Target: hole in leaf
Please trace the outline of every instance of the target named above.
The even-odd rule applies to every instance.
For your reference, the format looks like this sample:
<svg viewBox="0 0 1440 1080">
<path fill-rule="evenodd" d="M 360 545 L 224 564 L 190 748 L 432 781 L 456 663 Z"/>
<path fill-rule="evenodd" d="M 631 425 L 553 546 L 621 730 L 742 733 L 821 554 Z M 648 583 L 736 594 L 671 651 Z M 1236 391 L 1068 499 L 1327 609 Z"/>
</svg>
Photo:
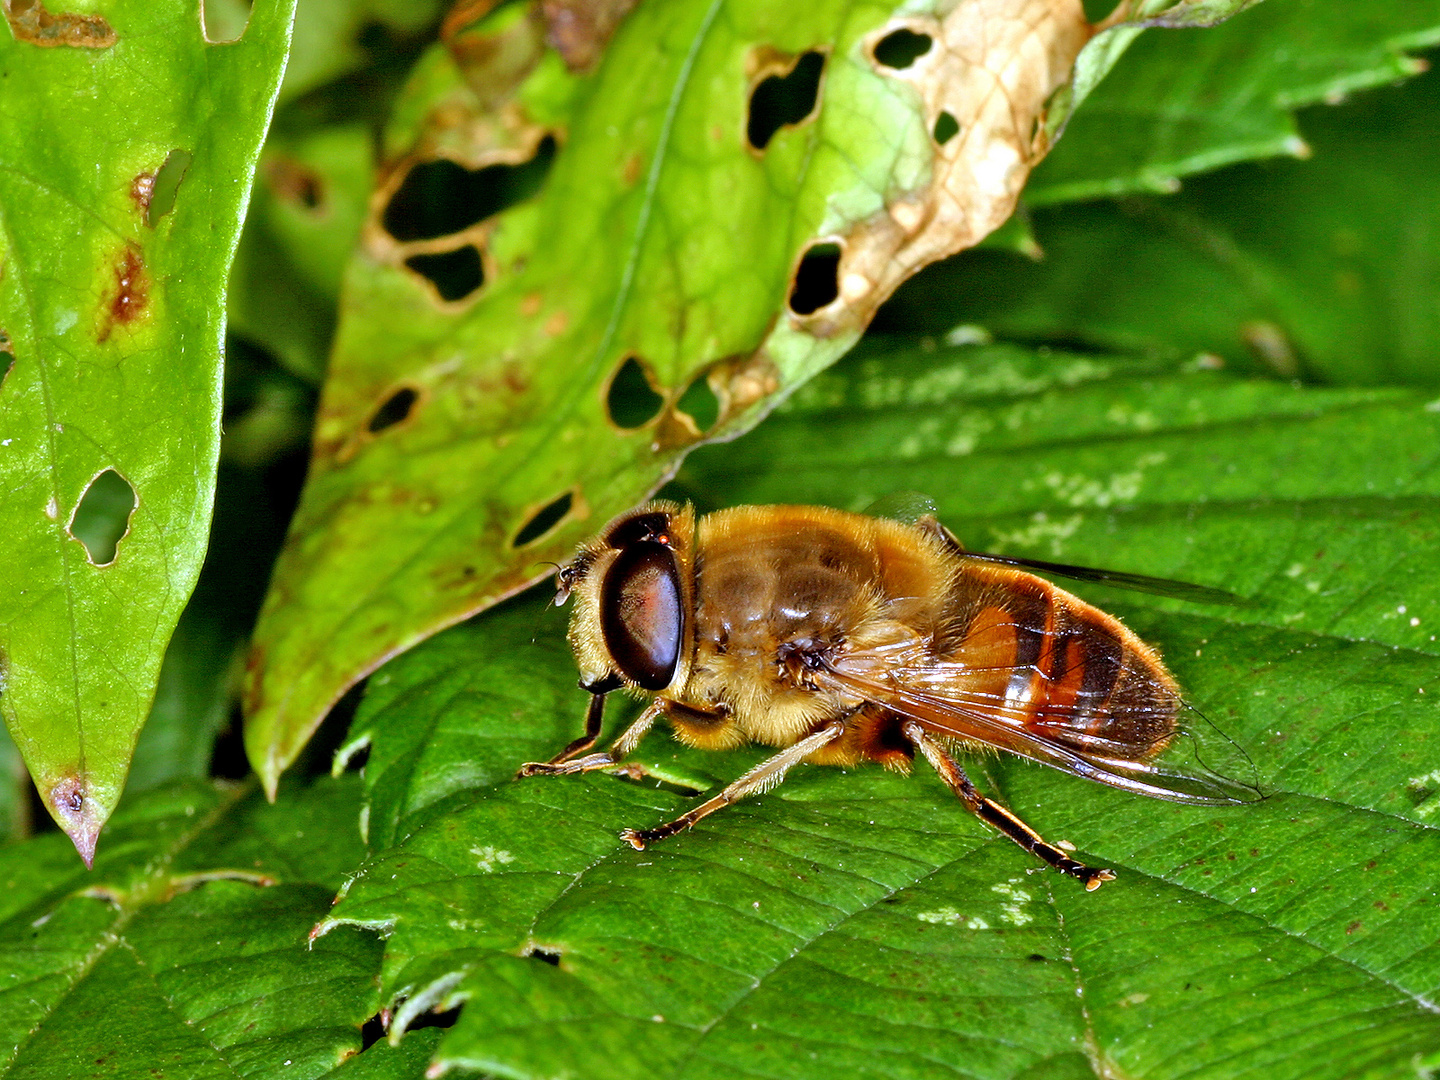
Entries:
<svg viewBox="0 0 1440 1080">
<path fill-rule="evenodd" d="M 841 250 L 838 244 L 828 242 L 813 244 L 805 253 L 796 271 L 789 302 L 792 312 L 802 316 L 809 315 L 833 302 L 838 296 L 838 273 Z"/>
<path fill-rule="evenodd" d="M 654 389 L 644 367 L 636 356 L 631 355 L 626 357 L 612 378 L 606 396 L 606 407 L 612 421 L 617 427 L 626 430 L 638 429 L 656 418 L 665 401 Z"/>
<path fill-rule="evenodd" d="M 457 1005 L 449 1010 L 426 1012 L 416 1017 L 407 1025 L 407 1032 L 425 1028 L 450 1028 L 457 1022 L 461 1007 Z"/>
<path fill-rule="evenodd" d="M 435 254 L 419 254 L 406 259 L 405 266 L 429 280 L 443 301 L 452 302 L 461 300 L 475 291 L 484 283 L 484 271 L 479 252 L 473 245 L 465 245 L 453 251 Z"/>
<path fill-rule="evenodd" d="M 383 216 L 383 228 L 401 242 L 431 239 L 459 232 L 538 193 L 556 154 L 556 140 L 547 134 L 539 143 L 532 158 L 520 164 L 493 164 L 474 171 L 444 157 L 414 165 L 387 204 Z"/>
<path fill-rule="evenodd" d="M 516 535 L 511 544 L 512 548 L 520 548 L 538 540 L 547 534 L 569 513 L 574 501 L 573 492 L 567 491 L 534 513 Z"/>
<path fill-rule="evenodd" d="M 1048 960 L 1043 954 L 1033 953 L 1026 958 L 1029 960 L 1035 962 L 1044 962 Z"/>
<path fill-rule="evenodd" d="M 824 53 L 812 50 L 801 55 L 787 74 L 770 76 L 760 81 L 751 93 L 747 126 L 747 139 L 754 149 L 762 152 L 781 127 L 797 125 L 815 113 L 825 60 Z"/>
<path fill-rule="evenodd" d="M 709 430 L 715 424 L 720 412 L 720 402 L 705 376 L 701 375 L 692 381 L 680 398 L 676 406 L 678 410 L 690 416 L 702 432 Z"/>
<path fill-rule="evenodd" d="M 936 120 L 933 130 L 933 136 L 936 143 L 942 146 L 960 132 L 960 126 L 955 117 L 949 111 L 942 111 Z"/>
<path fill-rule="evenodd" d="M 523 955 L 535 960 L 558 967 L 561 960 L 561 954 L 557 951 L 546 950 L 538 947 L 533 947 Z"/>
<path fill-rule="evenodd" d="M 908 68 L 921 56 L 927 53 L 932 46 L 934 40 L 928 35 L 914 32 L 906 28 L 900 28 L 883 37 L 874 47 L 872 53 L 875 61 L 882 66 L 897 70 Z"/>
<path fill-rule="evenodd" d="M 200 0 L 202 35 L 209 44 L 222 44 L 235 42 L 243 38 L 251 13 L 251 6 L 248 0 Z"/>
<path fill-rule="evenodd" d="M 401 423 L 409 418 L 419 397 L 418 391 L 412 387 L 405 386 L 396 390 L 385 399 L 372 415 L 367 425 L 367 430 L 374 435 Z"/>
<path fill-rule="evenodd" d="M 373 1045 L 385 1038 L 387 1033 L 384 1017 L 379 1012 L 365 1021 L 361 1028 L 362 1052 L 369 1049 Z"/>
<path fill-rule="evenodd" d="M 90 562 L 97 566 L 106 566 L 114 562 L 119 541 L 128 533 L 130 517 L 138 501 L 131 485 L 113 469 L 106 469 L 92 480 L 83 494 L 72 517 L 69 528 L 69 533 L 85 547 Z"/>
<path fill-rule="evenodd" d="M 371 743 L 366 742 L 343 759 L 343 770 L 346 772 L 363 773 L 371 751 Z M 336 762 L 341 760 L 337 752 Z"/>
<path fill-rule="evenodd" d="M 0 387 L 1 389 L 14 365 L 14 355 L 13 346 L 9 337 L 4 331 L 0 329 Z"/>
<path fill-rule="evenodd" d="M 145 224 L 153 229 L 159 221 L 173 210 L 181 183 L 193 160 L 193 154 L 181 149 L 175 149 L 170 152 L 154 177 L 153 184 L 145 216 Z"/>
</svg>

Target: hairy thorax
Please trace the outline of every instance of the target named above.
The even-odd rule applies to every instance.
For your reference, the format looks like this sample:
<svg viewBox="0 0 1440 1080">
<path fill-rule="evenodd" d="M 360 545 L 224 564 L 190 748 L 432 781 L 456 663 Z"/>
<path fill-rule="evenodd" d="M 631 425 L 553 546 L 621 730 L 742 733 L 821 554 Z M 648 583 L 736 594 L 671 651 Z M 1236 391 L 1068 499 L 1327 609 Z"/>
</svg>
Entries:
<svg viewBox="0 0 1440 1080">
<path fill-rule="evenodd" d="M 942 551 L 918 541 L 915 531 L 897 523 L 865 518 L 868 527 L 857 530 L 854 518 L 815 508 L 794 508 L 792 515 L 758 515 L 744 507 L 703 518 L 697 549 L 704 554 L 696 568 L 695 649 L 690 677 L 680 699 L 700 707 L 723 705 L 732 712 L 734 737 L 785 746 L 824 721 L 853 712 L 861 701 L 815 689 L 808 673 L 832 660 L 855 642 L 900 634 L 921 643 L 939 616 L 951 572 Z"/>
</svg>

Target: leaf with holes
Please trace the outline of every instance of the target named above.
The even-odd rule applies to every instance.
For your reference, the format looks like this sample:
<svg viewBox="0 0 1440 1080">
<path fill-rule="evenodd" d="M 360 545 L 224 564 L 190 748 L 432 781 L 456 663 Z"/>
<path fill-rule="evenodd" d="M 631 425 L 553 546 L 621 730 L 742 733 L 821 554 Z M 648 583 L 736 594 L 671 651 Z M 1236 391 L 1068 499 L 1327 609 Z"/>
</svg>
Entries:
<svg viewBox="0 0 1440 1080">
<path fill-rule="evenodd" d="M 252 784 L 225 789 L 203 784 L 173 785 L 128 802 L 108 828 L 92 873 L 81 870 L 58 833 L 0 850 L 0 971 L 0 1076 L 155 1076 L 322 1076 L 361 1049 L 360 1025 L 376 1012 L 377 941 L 369 934 L 349 934 L 311 944 L 308 931 L 327 909 L 334 889 L 363 853 L 354 829 L 358 787 L 354 782 L 327 781 L 288 794 L 284 807 L 269 807 Z"/>
<path fill-rule="evenodd" d="M 0 333 L 9 370 L 0 386 L 0 533 L 7 539 L 0 574 L 0 709 L 51 811 L 89 862 L 97 834 L 119 796 L 137 731 L 147 714 L 165 644 L 196 579 L 206 546 L 218 446 L 224 285 L 260 144 L 284 64 L 293 0 L 257 1 L 243 40 L 220 46 L 205 42 L 194 0 L 108 3 L 101 14 L 52 13 L 37 0 L 11 1 L 0 37 L 0 75 L 5 87 L 0 119 Z"/>
<path fill-rule="evenodd" d="M 926 263 L 977 242 L 1008 217 L 1030 168 L 1047 150 L 1046 108 L 1091 32 L 1078 0 L 988 0 L 960 5 L 809 5 L 691 0 L 634 7 L 591 70 L 572 72 L 541 44 L 566 5 L 506 5 L 472 26 L 452 17 L 443 44 L 421 60 L 384 136 L 382 179 L 349 277 L 306 490 L 256 635 L 247 690 L 247 750 L 270 786 L 342 691 L 395 652 L 519 589 L 600 521 L 654 489 L 696 443 L 732 438 L 847 348 L 895 285 Z"/>
<path fill-rule="evenodd" d="M 1052 839 L 1068 839 L 1119 879 L 1089 894 L 970 817 L 923 763 L 908 777 L 876 769 L 799 768 L 777 790 L 716 813 L 690 831 L 636 853 L 615 836 L 621 826 L 651 827 L 694 804 L 685 792 L 733 778 L 765 754 L 755 749 L 700 755 L 652 734 L 639 759 L 663 786 L 603 774 L 511 781 L 517 763 L 554 753 L 579 731 L 585 695 L 574 688 L 559 613 L 527 599 L 454 630 L 389 666 L 373 680 L 341 760 L 363 747 L 372 858 L 323 925 L 384 929 L 383 1000 L 397 1005 L 392 1035 L 429 1010 L 464 1005 L 436 1063 L 515 1077 L 946 1075 L 1326 1078 L 1406 1075 L 1439 1065 L 1440 865 L 1440 680 L 1436 676 L 1440 541 L 1440 416 L 1407 390 L 1313 390 L 1154 363 L 994 349 L 866 349 L 796 393 L 765 426 L 732 446 L 691 456 L 676 486 L 708 508 L 744 502 L 815 501 L 855 509 L 896 490 L 924 490 L 972 547 L 1174 578 L 1232 590 L 1250 602 L 1218 609 L 1094 586 L 1076 586 L 1161 649 L 1193 703 L 1248 751 L 1269 797 L 1257 805 L 1208 810 L 1142 798 L 1003 757 L 967 759 L 979 783 Z"/>
</svg>

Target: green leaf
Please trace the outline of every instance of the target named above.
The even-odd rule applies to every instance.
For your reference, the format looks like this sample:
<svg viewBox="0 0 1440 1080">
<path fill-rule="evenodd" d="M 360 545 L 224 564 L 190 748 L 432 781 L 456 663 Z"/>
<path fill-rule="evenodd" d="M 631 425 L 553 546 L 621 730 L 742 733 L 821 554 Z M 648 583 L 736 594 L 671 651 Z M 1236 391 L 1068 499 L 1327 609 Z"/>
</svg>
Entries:
<svg viewBox="0 0 1440 1080">
<path fill-rule="evenodd" d="M 1414 75 L 1426 69 L 1425 62 L 1406 53 L 1440 43 L 1440 2 L 1430 0 L 1338 6 L 1311 0 L 1282 0 L 1258 5 L 1235 20 L 1206 30 L 1160 30 L 1140 36 L 1076 113 L 1055 153 L 1036 171 L 1025 198 L 1033 206 L 1137 192 L 1175 192 L 1181 177 L 1249 159 L 1277 156 L 1308 156 L 1309 148 L 1296 129 L 1293 110 Z M 1122 27 L 1096 39 L 1086 52 L 1105 49 L 1137 32 L 1133 27 Z M 1212 5 L 1230 15 L 1234 2 Z"/>
<path fill-rule="evenodd" d="M 349 274 L 305 492 L 256 632 L 247 688 L 247 752 L 271 787 L 333 701 L 387 657 L 522 588 L 597 523 L 656 488 L 698 441 L 732 438 L 853 343 L 881 299 L 918 266 L 978 241 L 1009 216 L 1025 174 L 1044 148 L 1034 124 L 1089 33 L 1078 4 L 1058 4 L 1035 18 L 981 5 L 811 5 L 692 0 L 635 7 L 592 72 L 576 75 L 540 46 L 544 28 L 527 5 L 505 6 L 422 57 L 384 135 L 381 187 Z M 931 47 L 910 63 L 883 63 L 872 50 L 898 31 L 928 39 Z M 932 134 L 943 111 L 967 134 L 938 145 Z M 646 410 L 626 420 L 623 371 Z"/>
<path fill-rule="evenodd" d="M 950 260 L 909 282 L 879 317 L 879 325 L 944 333 L 956 324 L 979 324 L 1001 338 L 1069 341 L 1097 347 L 1185 357 L 1207 352 L 1232 367 L 1332 382 L 1436 384 L 1440 377 L 1434 342 L 1440 337 L 1440 309 L 1433 290 L 1440 262 L 1440 189 L 1433 163 L 1440 148 L 1440 76 L 1429 74 L 1336 107 L 1308 109 L 1299 118 L 1314 159 L 1241 166 L 1190 181 L 1179 195 L 1036 211 L 1033 224 L 1046 258 L 1036 261 L 979 253 Z"/>
<path fill-rule="evenodd" d="M 977 782 L 1052 839 L 1068 839 L 1119 879 L 1090 895 L 973 820 L 923 764 L 908 778 L 876 769 L 799 769 L 780 787 L 639 853 L 614 834 L 669 819 L 691 803 L 673 784 L 734 778 L 763 752 L 679 752 L 655 734 L 641 758 L 672 783 L 664 789 L 607 775 L 510 781 L 518 762 L 552 754 L 579 730 L 583 706 L 555 612 L 518 602 L 444 635 L 384 669 L 356 718 L 354 738 L 370 745 L 365 775 L 373 856 L 321 928 L 351 924 L 385 931 L 383 998 L 398 1004 L 392 1034 L 429 1009 L 465 1005 L 435 1060 L 506 1076 L 861 1075 L 1399 1076 L 1436 1062 L 1440 861 L 1437 700 L 1440 413 L 1407 390 L 1311 390 L 1167 365 L 1014 350 L 870 347 L 801 390 L 763 427 L 730 447 L 693 454 L 678 484 L 705 508 L 749 501 L 818 502 L 855 509 L 896 490 L 926 491 L 970 547 L 1177 578 L 1233 590 L 1252 602 L 1229 610 L 1076 585 L 1161 649 L 1192 702 L 1250 753 L 1269 797 L 1259 805 L 1207 810 L 1144 799 L 1002 757 L 971 759 Z"/>
<path fill-rule="evenodd" d="M 357 784 L 326 782 L 290 795 L 283 810 L 266 804 L 252 785 L 230 789 L 178 784 L 129 801 L 109 827 L 92 873 L 79 870 L 55 834 L 0 851 L 0 971 L 0 1075 L 10 1078 L 88 1075 L 99 1066 L 107 1076 L 149 1078 L 158 1069 L 175 1076 L 322 1076 L 360 1049 L 360 1024 L 377 1009 L 375 972 L 379 946 L 371 935 L 354 933 L 310 944 L 308 931 L 328 907 L 334 888 L 362 853 L 354 830 Z"/>
<path fill-rule="evenodd" d="M 218 446 L 224 285 L 259 148 L 284 64 L 293 4 L 287 0 L 257 2 L 243 41 L 213 46 L 203 41 L 195 3 L 115 0 L 101 15 L 49 14 L 40 4 L 6 5 L 11 29 L 0 34 L 0 74 L 6 89 L 0 117 L 0 329 L 10 361 L 0 392 L 0 531 L 8 541 L 0 575 L 0 709 L 52 812 L 89 862 L 97 833 L 119 797 L 135 736 L 148 710 L 165 645 L 194 583 L 205 550 Z M 86 500 L 110 486 L 109 502 Z"/>
</svg>

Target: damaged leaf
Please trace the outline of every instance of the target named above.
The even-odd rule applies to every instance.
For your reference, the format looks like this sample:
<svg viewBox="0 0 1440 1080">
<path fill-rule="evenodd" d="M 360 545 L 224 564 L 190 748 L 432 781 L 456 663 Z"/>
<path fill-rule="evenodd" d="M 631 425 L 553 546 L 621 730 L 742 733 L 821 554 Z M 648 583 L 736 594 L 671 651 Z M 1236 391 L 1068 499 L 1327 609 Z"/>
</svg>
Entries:
<svg viewBox="0 0 1440 1080">
<path fill-rule="evenodd" d="M 114 40 L 105 49 L 37 48 L 24 34 L 0 33 L 0 316 L 11 362 L 0 391 L 0 526 L 7 547 L 0 568 L 0 709 L 48 807 L 88 863 L 100 828 L 119 798 L 134 741 L 150 705 L 161 657 L 205 555 L 218 445 L 224 284 L 253 168 L 284 63 L 292 2 L 257 2 L 244 41 L 221 47 L 204 43 L 194 3 L 111 4 L 103 17 Z M 39 18 L 40 5 L 11 0 L 8 17 Z M 208 90 L 198 98 L 191 90 L 202 77 Z"/>
<path fill-rule="evenodd" d="M 775 788 L 638 853 L 616 833 L 666 820 L 767 754 L 760 748 L 702 755 L 654 732 L 636 756 L 663 785 L 610 775 L 512 780 L 517 762 L 551 755 L 579 732 L 584 708 L 558 613 L 539 597 L 499 609 L 412 652 L 373 679 L 346 753 L 363 744 L 372 858 L 322 925 L 384 928 L 383 1001 L 395 1009 L 392 1037 L 430 1011 L 461 1007 L 431 1072 L 464 1068 L 517 1077 L 928 1075 L 930 1071 L 999 1077 L 1230 1075 L 1237 1060 L 1276 1080 L 1402 1075 L 1437 1062 L 1440 916 L 1431 901 L 1440 881 L 1440 679 L 1436 679 L 1440 485 L 1440 418 L 1415 391 L 1306 389 L 1173 365 L 1000 348 L 869 348 L 813 381 L 746 439 L 692 455 L 670 493 L 713 506 L 814 500 L 852 509 L 895 490 L 923 489 L 962 538 L 977 548 L 1160 575 L 1234 590 L 1252 602 L 1224 609 L 1075 585 L 1161 649 L 1191 701 L 1251 756 L 1268 799 L 1247 807 L 1201 809 L 1141 798 L 1003 757 L 969 757 L 978 786 L 1119 876 L 1094 894 L 1050 871 L 970 817 L 923 763 L 907 777 L 876 768 L 801 767 Z M 613 735 L 633 714 L 623 704 L 606 726 Z"/>
<path fill-rule="evenodd" d="M 697 442 L 732 438 L 849 347 L 894 286 L 925 263 L 977 242 L 1008 218 L 1028 172 L 1049 147 L 1044 111 L 1090 33 L 1078 0 L 984 0 L 960 5 L 782 6 L 697 2 L 639 5 L 622 22 L 592 72 L 574 75 L 554 52 L 535 57 L 531 9 L 508 4 L 421 60 L 385 134 L 381 179 L 349 278 L 305 492 L 254 640 L 247 691 L 247 750 L 270 789 L 332 702 L 387 657 L 523 587 L 606 517 L 651 492 Z M 660 407 L 637 425 L 613 411 L 615 378 L 632 361 Z M 925 52 L 898 66 L 883 45 L 894 34 L 930 39 Z M 748 135 L 770 89 L 781 93 L 761 146 Z M 533 524 L 563 499 L 565 511 L 540 530 Z"/>
</svg>

